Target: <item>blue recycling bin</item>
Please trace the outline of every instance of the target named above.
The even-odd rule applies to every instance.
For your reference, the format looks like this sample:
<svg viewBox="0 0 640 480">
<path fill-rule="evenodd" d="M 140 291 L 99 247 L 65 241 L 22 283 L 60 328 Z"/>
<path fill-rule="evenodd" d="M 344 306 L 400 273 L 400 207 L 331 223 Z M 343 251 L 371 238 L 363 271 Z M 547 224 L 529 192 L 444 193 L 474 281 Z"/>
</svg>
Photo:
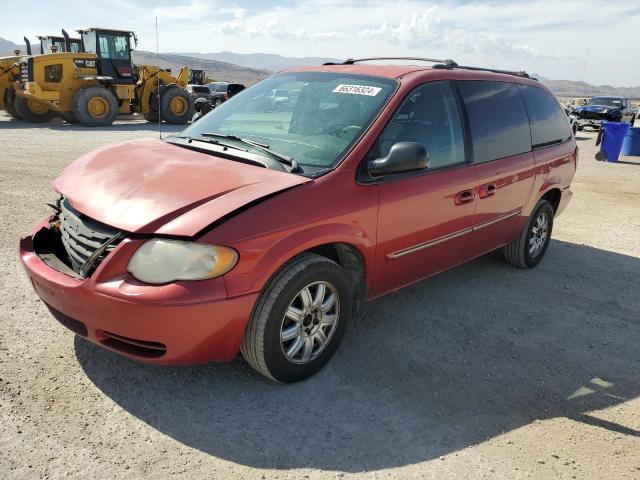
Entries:
<svg viewBox="0 0 640 480">
<path fill-rule="evenodd" d="M 617 162 L 619 157 L 624 139 L 630 127 L 629 123 L 611 122 L 603 122 L 601 128 L 601 137 L 600 150 L 596 155 L 596 160 L 603 160 L 609 162 Z"/>
<path fill-rule="evenodd" d="M 640 127 L 631 127 L 628 132 L 624 138 L 621 150 L 621 155 L 630 156 L 640 156 Z"/>
</svg>

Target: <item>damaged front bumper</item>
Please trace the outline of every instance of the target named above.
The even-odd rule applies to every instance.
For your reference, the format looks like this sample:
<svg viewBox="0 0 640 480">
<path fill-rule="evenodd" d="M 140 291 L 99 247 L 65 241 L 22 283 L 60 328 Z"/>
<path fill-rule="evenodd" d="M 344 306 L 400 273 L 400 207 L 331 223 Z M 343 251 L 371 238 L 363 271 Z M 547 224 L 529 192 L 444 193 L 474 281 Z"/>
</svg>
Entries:
<svg viewBox="0 0 640 480">
<path fill-rule="evenodd" d="M 127 272 L 128 260 L 145 240 L 124 238 L 87 279 L 77 275 L 69 266 L 68 259 L 60 258 L 64 251 L 51 228 L 51 219 L 46 219 L 36 229 L 33 234 L 20 240 L 20 255 L 22 263 L 36 292 L 57 320 L 75 333 L 103 347 L 133 359 L 155 364 L 190 364 L 211 361 L 229 361 L 237 355 L 252 308 L 257 298 L 257 293 L 228 299 L 223 277 L 200 281 L 178 282 L 165 285 L 149 285 L 138 281 Z"/>
</svg>

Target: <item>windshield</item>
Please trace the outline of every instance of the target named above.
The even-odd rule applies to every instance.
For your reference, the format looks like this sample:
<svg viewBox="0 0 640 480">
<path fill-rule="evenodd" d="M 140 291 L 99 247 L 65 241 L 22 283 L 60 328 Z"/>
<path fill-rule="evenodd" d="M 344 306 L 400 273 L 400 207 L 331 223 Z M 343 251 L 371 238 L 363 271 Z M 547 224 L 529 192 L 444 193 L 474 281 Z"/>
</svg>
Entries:
<svg viewBox="0 0 640 480">
<path fill-rule="evenodd" d="M 201 86 L 192 86 L 191 88 L 193 92 L 200 93 L 206 93 L 206 94 L 210 93 L 209 89 L 207 87 Z"/>
<path fill-rule="evenodd" d="M 129 49 L 129 34 L 119 33 L 98 32 L 98 44 L 100 51 L 100 58 L 104 58 L 112 60 L 127 60 L 130 58 Z M 88 52 L 93 51 L 89 49 L 85 42 L 85 50 Z"/>
<path fill-rule="evenodd" d="M 367 128 L 395 90 L 397 83 L 393 80 L 376 77 L 323 72 L 292 72 L 272 76 L 241 92 L 183 131 L 180 136 L 198 137 L 207 133 L 217 133 L 236 136 L 269 145 L 271 149 L 294 159 L 305 172 L 323 170 L 335 166 L 349 148 Z"/>
<path fill-rule="evenodd" d="M 597 105 L 615 107 L 621 107 L 621 99 L 617 98 L 605 97 L 593 97 L 588 103 L 588 105 Z"/>
</svg>

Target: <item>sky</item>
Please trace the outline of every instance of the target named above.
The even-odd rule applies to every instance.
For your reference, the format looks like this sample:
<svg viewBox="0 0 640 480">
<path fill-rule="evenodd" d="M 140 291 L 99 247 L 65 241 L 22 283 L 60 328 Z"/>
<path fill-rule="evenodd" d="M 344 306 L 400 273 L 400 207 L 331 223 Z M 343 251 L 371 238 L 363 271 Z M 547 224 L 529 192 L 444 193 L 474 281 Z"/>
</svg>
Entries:
<svg viewBox="0 0 640 480">
<path fill-rule="evenodd" d="M 338 58 L 377 56 L 418 56 L 436 58 L 452 58 L 461 64 L 526 71 L 539 74 L 551 79 L 564 79 L 619 86 L 640 86 L 640 0 L 565 0 L 497 1 L 453 0 L 437 2 L 417 0 L 274 0 L 171 0 L 154 1 L 98 0 L 64 0 L 63 2 L 31 1 L 27 12 L 24 8 L 3 8 L 0 17 L 0 36 L 20 44 L 23 34 L 33 39 L 38 35 L 56 33 L 63 27 L 68 31 L 95 26 L 135 30 L 139 38 L 139 49 L 156 51 L 155 17 L 159 26 L 159 51 L 164 52 L 201 52 L 273 53 L 289 56 L 316 56 Z"/>
</svg>

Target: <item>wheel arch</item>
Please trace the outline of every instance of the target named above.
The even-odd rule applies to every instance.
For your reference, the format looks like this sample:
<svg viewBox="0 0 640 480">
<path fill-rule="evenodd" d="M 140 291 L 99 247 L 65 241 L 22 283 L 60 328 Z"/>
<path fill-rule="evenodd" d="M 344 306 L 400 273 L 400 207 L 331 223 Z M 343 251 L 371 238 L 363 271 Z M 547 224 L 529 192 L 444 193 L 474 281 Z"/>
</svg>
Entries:
<svg viewBox="0 0 640 480">
<path fill-rule="evenodd" d="M 359 306 L 367 296 L 368 286 L 373 279 L 374 253 L 375 248 L 372 241 L 357 226 L 334 224 L 329 226 L 318 226 L 281 236 L 279 239 L 267 238 L 263 241 L 248 240 L 237 246 L 240 253 L 240 261 L 238 267 L 225 276 L 229 296 L 234 296 L 262 291 L 277 274 L 289 263 L 304 253 L 312 253 L 329 259 L 339 264 L 346 272 L 354 287 Z M 259 257 L 252 258 L 255 251 L 261 251 Z"/>
<path fill-rule="evenodd" d="M 561 190 L 557 186 L 553 186 L 553 187 L 549 189 L 541 196 L 540 200 L 546 200 L 550 202 L 553 208 L 554 214 L 557 212 L 562 194 Z"/>
</svg>

